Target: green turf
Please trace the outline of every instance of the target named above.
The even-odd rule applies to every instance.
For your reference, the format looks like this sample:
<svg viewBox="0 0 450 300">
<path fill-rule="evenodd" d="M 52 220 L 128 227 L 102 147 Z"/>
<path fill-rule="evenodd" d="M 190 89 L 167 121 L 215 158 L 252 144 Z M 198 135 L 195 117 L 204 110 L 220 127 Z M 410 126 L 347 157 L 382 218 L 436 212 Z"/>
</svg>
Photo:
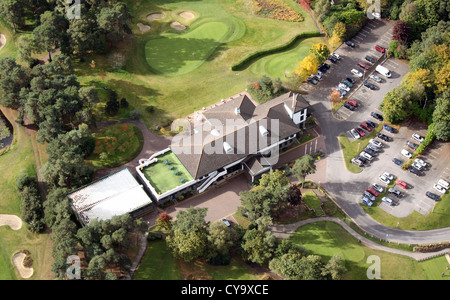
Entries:
<svg viewBox="0 0 450 300">
<path fill-rule="evenodd" d="M 145 176 L 157 192 L 162 194 L 178 186 L 183 184 L 180 179 L 184 178 L 187 182 L 193 180 L 192 176 L 189 173 L 181 163 L 172 151 L 168 151 L 168 152 L 156 157 L 158 161 L 149 165 L 149 166 L 143 168 L 142 171 Z M 177 171 L 181 173 L 178 175 L 173 173 Z M 167 159 L 169 162 L 167 165 L 165 162 Z"/>
</svg>

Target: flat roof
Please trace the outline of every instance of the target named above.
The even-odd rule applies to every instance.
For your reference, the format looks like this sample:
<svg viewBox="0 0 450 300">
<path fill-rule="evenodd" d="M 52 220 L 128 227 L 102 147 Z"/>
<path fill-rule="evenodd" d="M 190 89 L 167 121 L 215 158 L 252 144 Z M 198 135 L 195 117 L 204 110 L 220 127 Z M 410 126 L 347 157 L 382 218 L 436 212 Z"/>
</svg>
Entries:
<svg viewBox="0 0 450 300">
<path fill-rule="evenodd" d="M 125 167 L 111 174 L 99 179 L 68 194 L 68 197 L 72 200 L 72 204 L 85 226 L 95 219 L 102 220 L 110 219 L 115 216 L 130 213 L 136 210 L 152 203 L 151 199 L 144 190 L 142 185 L 136 180 L 129 170 Z"/>
</svg>

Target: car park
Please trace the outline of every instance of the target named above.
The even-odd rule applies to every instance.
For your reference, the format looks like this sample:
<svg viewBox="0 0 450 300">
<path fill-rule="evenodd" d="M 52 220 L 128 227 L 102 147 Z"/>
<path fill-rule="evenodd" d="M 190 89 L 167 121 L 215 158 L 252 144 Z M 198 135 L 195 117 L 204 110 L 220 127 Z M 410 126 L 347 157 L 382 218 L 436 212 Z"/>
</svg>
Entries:
<svg viewBox="0 0 450 300">
<path fill-rule="evenodd" d="M 365 158 L 370 161 L 373 160 L 373 156 L 363 151 L 360 153 L 360 157 L 361 156 Z"/>
<path fill-rule="evenodd" d="M 357 70 L 356 69 L 352 69 L 351 72 L 352 74 L 361 78 L 362 76 L 363 78 L 363 74 Z"/>
<path fill-rule="evenodd" d="M 380 194 L 380 192 L 379 192 L 372 187 L 370 187 L 365 190 L 373 195 L 373 196 L 378 197 Z"/>
<path fill-rule="evenodd" d="M 395 131 L 394 128 L 391 127 L 391 126 L 385 124 L 383 125 L 383 129 L 384 129 L 389 132 L 392 133 L 396 132 Z"/>
<path fill-rule="evenodd" d="M 364 57 L 366 58 L 365 59 L 371 63 L 372 63 L 372 64 L 376 62 L 376 59 L 368 55 Z"/>
<path fill-rule="evenodd" d="M 366 191 L 364 191 L 363 194 L 364 196 L 373 202 L 376 200 L 375 196 L 370 193 Z"/>
<path fill-rule="evenodd" d="M 406 149 L 402 149 L 401 152 L 402 155 L 409 159 L 412 157 L 412 154 L 408 151 Z"/>
<path fill-rule="evenodd" d="M 401 198 L 403 195 L 402 193 L 394 188 L 389 188 L 388 193 L 393 195 L 397 197 L 397 198 Z"/>
<path fill-rule="evenodd" d="M 394 205 L 394 202 L 392 201 L 393 200 L 387 197 L 382 197 L 382 201 L 390 205 Z"/>
<path fill-rule="evenodd" d="M 361 138 L 361 137 L 358 132 L 354 129 L 351 129 L 350 131 L 352 135 L 355 139 L 357 139 Z"/>
<path fill-rule="evenodd" d="M 385 177 L 387 176 L 382 175 L 380 177 L 379 175 L 379 180 L 388 185 L 390 184 L 390 182 L 389 178 Z"/>
<path fill-rule="evenodd" d="M 384 145 L 380 142 L 374 139 L 370 139 L 372 140 L 369 140 L 369 144 L 371 144 L 379 148 L 382 148 L 383 146 Z"/>
<path fill-rule="evenodd" d="M 344 107 L 352 111 L 356 108 L 355 107 L 351 105 L 347 102 L 344 102 L 343 105 Z"/>
<path fill-rule="evenodd" d="M 420 143 L 422 143 L 424 141 L 424 137 L 423 137 L 416 133 L 414 133 L 413 135 L 412 133 L 412 138 Z"/>
<path fill-rule="evenodd" d="M 426 192 L 426 196 L 430 198 L 435 201 L 438 201 L 440 197 L 437 195 L 428 191 Z"/>
<path fill-rule="evenodd" d="M 433 187 L 435 189 L 441 193 L 445 193 L 446 192 L 446 188 L 445 190 L 441 185 L 437 184 L 434 184 Z"/>
<path fill-rule="evenodd" d="M 371 79 L 372 79 L 377 82 L 379 83 L 383 80 L 381 78 L 374 74 L 372 74 L 368 77 Z"/>
<path fill-rule="evenodd" d="M 383 140 L 384 141 L 388 142 L 390 141 L 390 137 L 387 136 L 381 133 L 377 133 L 376 136 L 377 137 Z"/>
<path fill-rule="evenodd" d="M 448 189 L 450 186 L 450 184 L 446 181 L 442 179 L 441 178 L 438 182 L 439 185 L 446 189 Z"/>
<path fill-rule="evenodd" d="M 371 112 L 371 116 L 380 121 L 383 121 L 383 119 L 382 115 L 379 114 L 374 112 Z"/>
<path fill-rule="evenodd" d="M 376 86 L 371 83 L 367 81 L 363 81 L 363 85 L 368 88 L 372 90 L 375 90 Z"/>
<path fill-rule="evenodd" d="M 410 141 L 406 141 L 406 145 L 412 149 L 415 150 L 417 150 L 418 147 L 420 147 L 416 144 Z"/>
<path fill-rule="evenodd" d="M 400 166 L 403 164 L 403 161 L 399 159 L 395 158 L 394 157 L 392 161 L 397 165 Z"/>
<path fill-rule="evenodd" d="M 372 183 L 372 188 L 379 192 L 380 193 L 382 193 L 384 190 L 384 188 L 376 183 L 374 183 L 373 185 Z"/>
<path fill-rule="evenodd" d="M 345 41 L 345 44 L 350 47 L 354 48 L 355 47 L 355 43 L 354 43 L 351 41 Z"/>
<path fill-rule="evenodd" d="M 360 61 L 357 65 L 362 68 L 366 70 L 368 70 L 370 67 L 371 66 L 365 63 Z"/>
<path fill-rule="evenodd" d="M 382 53 L 385 53 L 386 50 L 387 49 L 379 45 L 376 45 L 375 47 L 375 51 L 376 50 Z"/>
<path fill-rule="evenodd" d="M 365 133 L 361 128 L 357 127 L 355 129 L 361 137 L 365 136 Z"/>
<path fill-rule="evenodd" d="M 346 102 L 352 106 L 354 107 L 358 107 L 358 105 L 356 101 L 354 100 L 348 99 Z"/>
<path fill-rule="evenodd" d="M 406 189 L 408 185 L 407 184 L 407 183 L 399 179 L 397 179 L 396 182 L 396 184 L 400 186 L 405 189 Z"/>
<path fill-rule="evenodd" d="M 368 199 L 365 197 L 364 196 L 361 200 L 361 202 L 370 207 L 371 206 L 373 205 L 373 202 L 372 202 Z"/>
</svg>

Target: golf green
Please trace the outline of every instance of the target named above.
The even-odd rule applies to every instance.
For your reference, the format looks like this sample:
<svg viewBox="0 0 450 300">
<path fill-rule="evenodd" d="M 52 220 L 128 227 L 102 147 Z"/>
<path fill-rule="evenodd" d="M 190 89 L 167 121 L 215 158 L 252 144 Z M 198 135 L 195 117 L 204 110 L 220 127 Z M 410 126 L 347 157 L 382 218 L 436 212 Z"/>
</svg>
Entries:
<svg viewBox="0 0 450 300">
<path fill-rule="evenodd" d="M 211 21 L 202 24 L 188 32 L 183 34 L 165 34 L 158 38 L 151 39 L 146 43 L 145 52 L 147 62 L 152 69 L 157 73 L 165 75 L 178 75 L 187 73 L 197 68 L 204 62 L 210 58 L 227 36 L 229 36 L 232 29 L 227 22 L 217 21 Z"/>
</svg>

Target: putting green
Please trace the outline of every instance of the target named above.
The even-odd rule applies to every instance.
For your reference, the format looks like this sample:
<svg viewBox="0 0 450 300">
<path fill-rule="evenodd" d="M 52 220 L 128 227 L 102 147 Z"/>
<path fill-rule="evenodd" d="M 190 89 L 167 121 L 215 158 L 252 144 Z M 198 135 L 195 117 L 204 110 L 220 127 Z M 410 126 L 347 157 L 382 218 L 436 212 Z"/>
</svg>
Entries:
<svg viewBox="0 0 450 300">
<path fill-rule="evenodd" d="M 203 63 L 211 57 L 211 56 L 223 42 L 233 35 L 234 26 L 229 26 L 229 22 L 217 21 L 210 21 L 204 23 L 184 34 L 165 34 L 158 38 L 152 39 L 146 42 L 145 50 L 146 60 L 150 67 L 157 73 L 167 75 L 178 75 L 187 73 L 197 68 Z"/>
</svg>

